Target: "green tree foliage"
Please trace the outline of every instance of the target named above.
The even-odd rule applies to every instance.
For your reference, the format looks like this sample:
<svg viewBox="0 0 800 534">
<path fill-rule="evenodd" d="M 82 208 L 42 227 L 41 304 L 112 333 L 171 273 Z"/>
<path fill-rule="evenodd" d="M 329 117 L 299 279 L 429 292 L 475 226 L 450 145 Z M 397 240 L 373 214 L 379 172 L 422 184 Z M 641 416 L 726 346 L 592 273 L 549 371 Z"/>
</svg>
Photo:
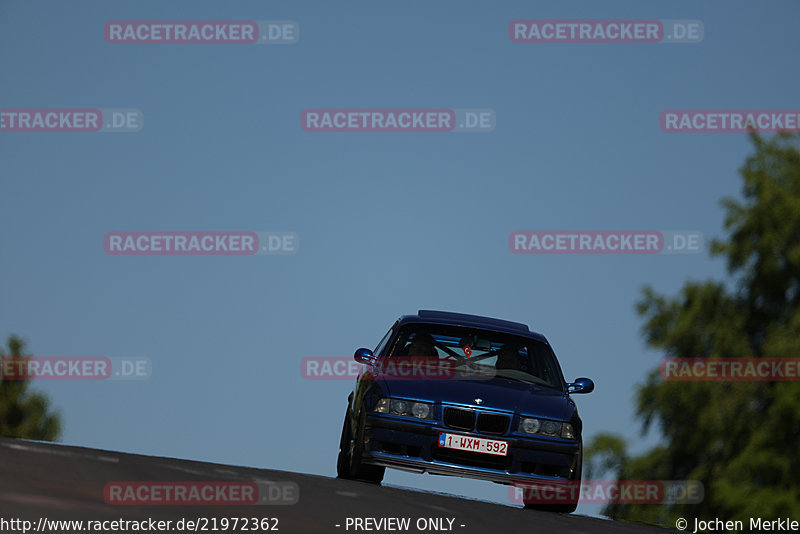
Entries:
<svg viewBox="0 0 800 534">
<path fill-rule="evenodd" d="M 656 424 L 665 443 L 637 457 L 630 457 L 616 435 L 597 435 L 587 448 L 590 464 L 615 471 L 618 479 L 700 480 L 705 486 L 705 498 L 701 504 L 671 505 L 608 505 L 604 512 L 612 518 L 673 526 L 678 517 L 720 518 L 747 521 L 749 517 L 800 517 L 800 382 L 692 382 L 664 381 L 654 369 L 637 391 L 637 415 L 645 433 Z M 667 298 L 646 287 L 636 309 L 644 319 L 643 334 L 648 344 L 668 357 L 730 357 L 777 358 L 800 357 L 800 135 L 780 134 L 767 141 L 753 133 L 754 152 L 739 171 L 743 179 L 742 201 L 723 199 L 727 240 L 712 242 L 711 255 L 725 257 L 731 282 L 687 282 L 677 297 Z"/>
<path fill-rule="evenodd" d="M 25 380 L 7 380 L 3 379 L 0 383 L 0 437 L 8 437 L 47 441 L 56 441 L 61 433 L 60 415 L 56 413 L 49 413 L 49 401 L 44 395 L 28 392 L 29 381 Z M 0 358 L 17 358 L 30 357 L 25 353 L 24 341 L 18 337 L 11 335 L 7 342 L 7 353 L 0 346 Z"/>
</svg>

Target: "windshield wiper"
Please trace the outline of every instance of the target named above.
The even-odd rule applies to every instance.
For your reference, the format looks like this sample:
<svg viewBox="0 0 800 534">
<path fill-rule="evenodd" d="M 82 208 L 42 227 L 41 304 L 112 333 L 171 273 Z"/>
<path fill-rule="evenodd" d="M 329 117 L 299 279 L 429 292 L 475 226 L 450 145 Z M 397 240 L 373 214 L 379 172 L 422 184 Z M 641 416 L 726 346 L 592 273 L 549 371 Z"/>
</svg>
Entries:
<svg viewBox="0 0 800 534">
<path fill-rule="evenodd" d="M 511 376 L 503 374 L 499 374 L 494 375 L 497 377 L 529 384 L 538 385 L 546 387 L 553 388 L 552 385 L 537 377 L 530 375 L 530 379 L 526 380 L 517 376 Z"/>
</svg>

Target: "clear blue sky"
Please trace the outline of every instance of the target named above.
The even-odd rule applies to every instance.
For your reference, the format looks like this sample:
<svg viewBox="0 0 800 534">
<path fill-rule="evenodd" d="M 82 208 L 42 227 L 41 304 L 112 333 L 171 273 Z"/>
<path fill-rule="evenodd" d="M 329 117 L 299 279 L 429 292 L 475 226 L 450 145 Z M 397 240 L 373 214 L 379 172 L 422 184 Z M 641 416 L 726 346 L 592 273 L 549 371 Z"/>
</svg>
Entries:
<svg viewBox="0 0 800 534">
<path fill-rule="evenodd" d="M 641 438 L 632 403 L 635 387 L 661 356 L 645 348 L 634 306 L 644 284 L 673 295 L 686 280 L 725 277 L 724 264 L 705 255 L 513 255 L 506 242 L 512 230 L 565 229 L 699 230 L 710 238 L 722 234 L 721 197 L 740 194 L 739 169 L 751 147 L 745 134 L 666 134 L 658 127 L 661 110 L 679 108 L 797 108 L 799 95 L 797 2 L 674 1 L 476 2 L 96 2 L 0 2 L 0 108 L 51 107 L 137 108 L 145 115 L 140 133 L 0 133 L 0 335 L 23 335 L 36 356 L 148 357 L 153 363 L 153 377 L 143 382 L 36 382 L 63 414 L 65 444 L 332 475 L 350 381 L 305 381 L 298 364 L 306 356 L 350 355 L 357 346 L 374 346 L 397 316 L 425 308 L 481 314 L 527 323 L 550 339 L 568 379 L 586 375 L 597 381 L 596 393 L 576 397 L 585 425 L 585 440 L 602 431 L 621 432 L 638 452 L 658 438 Z M 107 20 L 214 19 L 289 20 L 300 24 L 300 40 L 294 45 L 110 45 L 102 37 Z M 698 44 L 514 44 L 506 34 L 510 20 L 529 19 L 700 19 L 706 38 Z M 104 233 L 122 231 L 291 231 L 300 237 L 300 253 L 288 256 L 109 256 L 103 250 Z M 496 112 L 497 129 L 489 133 L 309 133 L 299 126 L 304 108 L 490 108 Z M 388 472 L 386 482 L 507 503 L 507 490 L 496 484 Z"/>
</svg>

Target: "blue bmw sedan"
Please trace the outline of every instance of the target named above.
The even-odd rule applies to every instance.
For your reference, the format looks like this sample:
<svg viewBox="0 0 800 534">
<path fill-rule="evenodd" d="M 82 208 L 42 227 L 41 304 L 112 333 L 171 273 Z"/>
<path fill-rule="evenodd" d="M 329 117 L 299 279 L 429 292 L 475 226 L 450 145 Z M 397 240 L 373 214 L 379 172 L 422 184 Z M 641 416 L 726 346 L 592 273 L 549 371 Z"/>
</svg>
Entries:
<svg viewBox="0 0 800 534">
<path fill-rule="evenodd" d="M 591 392 L 595 384 L 585 377 L 567 384 L 551 347 L 543 335 L 530 331 L 527 325 L 498 319 L 440 311 L 421 310 L 416 314 L 400 317 L 373 350 L 362 348 L 355 351 L 354 359 L 364 365 L 349 396 L 340 442 L 337 466 L 338 477 L 381 483 L 386 467 L 414 472 L 477 478 L 504 484 L 549 483 L 580 483 L 582 459 L 582 423 L 570 394 Z M 573 512 L 576 502 L 543 507 L 558 512 Z M 544 508 L 526 500 L 526 506 Z"/>
</svg>

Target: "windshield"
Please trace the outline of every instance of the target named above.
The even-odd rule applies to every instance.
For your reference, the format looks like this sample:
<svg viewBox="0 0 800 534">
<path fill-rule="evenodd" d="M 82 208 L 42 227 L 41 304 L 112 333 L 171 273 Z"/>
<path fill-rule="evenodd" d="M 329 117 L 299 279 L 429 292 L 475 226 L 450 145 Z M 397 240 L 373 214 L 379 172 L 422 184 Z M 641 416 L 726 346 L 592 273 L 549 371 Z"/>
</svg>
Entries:
<svg viewBox="0 0 800 534">
<path fill-rule="evenodd" d="M 405 325 L 399 332 L 391 347 L 388 358 L 395 359 L 408 357 L 433 358 L 453 364 L 460 373 L 468 376 L 485 377 L 496 377 L 536 384 L 561 390 L 563 382 L 555 360 L 555 356 L 548 345 L 530 338 L 470 328 L 433 325 Z"/>
</svg>

